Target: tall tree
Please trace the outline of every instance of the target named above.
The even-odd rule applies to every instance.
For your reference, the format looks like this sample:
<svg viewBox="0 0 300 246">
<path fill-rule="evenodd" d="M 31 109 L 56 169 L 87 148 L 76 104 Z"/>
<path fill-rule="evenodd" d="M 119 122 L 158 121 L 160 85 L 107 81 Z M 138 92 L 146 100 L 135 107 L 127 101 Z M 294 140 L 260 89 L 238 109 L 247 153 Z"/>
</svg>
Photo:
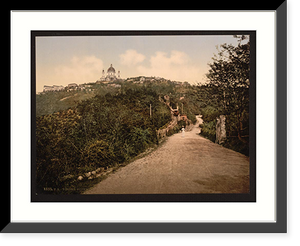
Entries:
<svg viewBox="0 0 300 246">
<path fill-rule="evenodd" d="M 208 64 L 210 68 L 207 77 L 209 81 L 209 86 L 214 87 L 213 94 L 218 97 L 219 106 L 225 114 L 233 116 L 235 119 L 234 125 L 239 139 L 244 142 L 246 141 L 242 138 L 243 122 L 248 121 L 249 109 L 249 90 L 250 82 L 249 78 L 250 68 L 250 42 L 244 43 L 242 41 L 248 38 L 242 35 L 234 37 L 239 38 L 237 47 L 230 44 L 225 44 L 221 45 L 221 49 L 216 56 L 212 58 L 213 62 Z"/>
</svg>

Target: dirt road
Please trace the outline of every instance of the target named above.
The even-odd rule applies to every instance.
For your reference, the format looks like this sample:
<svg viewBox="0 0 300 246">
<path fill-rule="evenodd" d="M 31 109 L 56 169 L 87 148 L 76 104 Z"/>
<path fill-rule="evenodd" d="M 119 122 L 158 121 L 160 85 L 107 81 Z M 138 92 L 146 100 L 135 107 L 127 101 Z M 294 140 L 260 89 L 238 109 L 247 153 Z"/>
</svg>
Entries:
<svg viewBox="0 0 300 246">
<path fill-rule="evenodd" d="M 85 194 L 151 194 L 190 193 L 249 193 L 249 158 L 237 152 L 227 149 L 204 138 L 198 135 L 200 129 L 198 126 L 200 119 L 198 117 L 198 123 L 190 132 L 185 132 L 184 137 L 179 133 L 169 137 L 163 145 L 145 157 L 137 160 L 120 169 L 101 182 L 85 192 Z"/>
</svg>

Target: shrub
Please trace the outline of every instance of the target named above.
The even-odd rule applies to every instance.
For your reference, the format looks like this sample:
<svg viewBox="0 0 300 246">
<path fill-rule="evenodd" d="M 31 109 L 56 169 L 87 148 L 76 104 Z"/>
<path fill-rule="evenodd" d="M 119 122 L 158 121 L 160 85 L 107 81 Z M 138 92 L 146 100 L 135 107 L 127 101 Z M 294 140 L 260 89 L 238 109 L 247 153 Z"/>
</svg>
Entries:
<svg viewBox="0 0 300 246">
<path fill-rule="evenodd" d="M 202 135 L 207 138 L 214 142 L 215 142 L 216 138 L 216 120 L 208 122 L 203 122 L 201 132 Z"/>
<path fill-rule="evenodd" d="M 211 106 L 208 106 L 202 109 L 201 110 L 202 118 L 204 122 L 208 122 L 213 121 L 222 113 L 216 108 Z"/>
<path fill-rule="evenodd" d="M 109 146 L 108 143 L 102 140 L 93 140 L 86 144 L 86 146 L 82 152 L 82 159 L 81 166 L 87 166 L 92 168 L 95 169 L 99 167 L 103 167 L 108 166 L 114 162 L 114 154 L 112 150 Z"/>
</svg>

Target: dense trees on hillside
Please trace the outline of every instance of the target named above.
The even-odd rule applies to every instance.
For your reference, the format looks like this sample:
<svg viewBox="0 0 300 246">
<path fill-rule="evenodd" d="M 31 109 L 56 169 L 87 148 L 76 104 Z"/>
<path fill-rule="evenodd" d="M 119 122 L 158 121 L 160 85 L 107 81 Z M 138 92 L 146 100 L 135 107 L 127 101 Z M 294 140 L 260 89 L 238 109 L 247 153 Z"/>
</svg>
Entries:
<svg viewBox="0 0 300 246">
<path fill-rule="evenodd" d="M 68 184 L 62 179 L 67 175 L 72 175 L 77 176 L 100 167 L 107 167 L 126 161 L 142 152 L 148 147 L 157 143 L 156 130 L 170 121 L 171 116 L 168 107 L 159 101 L 159 96 L 155 91 L 150 88 L 144 87 L 137 89 L 128 89 L 113 95 L 109 93 L 103 96 L 99 95 L 79 103 L 74 107 L 51 114 L 37 117 L 36 122 L 36 144 L 37 154 L 36 158 L 37 174 L 37 183 L 39 191 L 42 192 L 45 187 L 54 187 L 61 188 Z M 152 116 L 150 116 L 150 103 L 152 108 Z"/>
</svg>

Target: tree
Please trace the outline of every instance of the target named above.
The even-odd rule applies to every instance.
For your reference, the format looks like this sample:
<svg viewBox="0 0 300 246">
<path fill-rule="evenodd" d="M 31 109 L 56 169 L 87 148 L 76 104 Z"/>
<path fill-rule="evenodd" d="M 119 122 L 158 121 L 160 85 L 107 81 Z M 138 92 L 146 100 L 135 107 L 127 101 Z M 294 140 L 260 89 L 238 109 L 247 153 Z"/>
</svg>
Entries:
<svg viewBox="0 0 300 246">
<path fill-rule="evenodd" d="M 250 82 L 249 78 L 250 70 L 250 42 L 242 44 L 242 43 L 247 37 L 242 35 L 234 37 L 239 38 L 237 46 L 225 44 L 221 45 L 221 49 L 218 54 L 213 57 L 213 63 L 208 64 L 210 68 L 207 77 L 209 81 L 209 86 L 214 88 L 212 91 L 214 95 L 218 97 L 219 106 L 222 110 L 223 113 L 230 117 L 235 118 L 232 122 L 237 133 L 237 137 L 243 142 L 247 142 L 242 137 L 242 133 L 245 129 L 243 124 L 247 126 L 249 111 L 249 90 Z"/>
</svg>

